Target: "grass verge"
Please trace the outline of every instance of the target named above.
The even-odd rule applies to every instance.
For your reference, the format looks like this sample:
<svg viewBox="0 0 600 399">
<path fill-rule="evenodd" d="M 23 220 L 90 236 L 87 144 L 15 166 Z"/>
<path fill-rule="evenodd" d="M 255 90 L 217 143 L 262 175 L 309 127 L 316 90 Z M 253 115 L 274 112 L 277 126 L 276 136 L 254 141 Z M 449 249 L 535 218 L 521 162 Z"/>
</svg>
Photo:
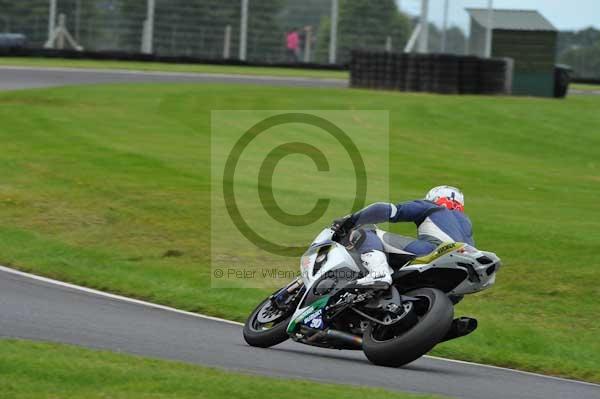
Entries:
<svg viewBox="0 0 600 399">
<path fill-rule="evenodd" d="M 570 88 L 583 91 L 599 91 L 600 93 L 600 85 L 586 84 L 580 84 L 576 83 L 570 85 Z"/>
<path fill-rule="evenodd" d="M 293 380 L 245 375 L 170 361 L 155 360 L 139 357 L 85 349 L 72 346 L 11 340 L 0 340 L 0 396 L 13 399 L 74 398 L 157 398 L 226 398 L 253 399 L 257 397 L 279 399 L 304 397 L 309 392 L 311 397 L 331 397 L 349 399 L 371 397 L 395 399 L 433 399 L 442 397 L 389 392 L 385 390 Z"/>
<path fill-rule="evenodd" d="M 0 93 L 0 137 L 3 155 L 0 159 L 0 262 L 62 280 L 241 321 L 268 290 L 210 289 L 210 202 L 209 153 L 210 111 L 216 109 L 387 109 L 391 116 L 391 145 L 374 135 L 373 121 L 353 120 L 372 141 L 373 151 L 390 152 L 392 200 L 397 201 L 418 198 L 431 186 L 448 183 L 459 185 L 467 192 L 467 210 L 474 222 L 477 246 L 499 253 L 505 264 L 494 289 L 469 297 L 457 307 L 457 313 L 478 317 L 481 329 L 467 338 L 439 345 L 434 354 L 600 382 L 599 304 L 600 284 L 597 244 L 600 239 L 600 205 L 597 198 L 600 181 L 600 117 L 597 97 L 578 96 L 562 101 L 524 98 L 439 96 L 366 91 L 217 85 L 115 85 L 76 87 Z M 287 206 L 320 196 L 308 177 L 293 170 L 285 177 L 294 184 L 275 194 Z M 333 179 L 330 190 L 341 200 L 352 198 L 353 192 Z M 395 226 L 396 231 L 414 235 L 414 226 Z M 255 251 L 237 253 L 240 259 L 254 259 Z M 224 241 L 212 244 L 226 248 L 234 243 Z M 281 233 L 275 229 L 266 232 L 270 236 Z"/>
<path fill-rule="evenodd" d="M 200 64 L 179 64 L 152 62 L 85 60 L 50 58 L 7 57 L 0 57 L 0 66 L 58 67 L 93 69 L 116 69 L 125 70 L 150 71 L 225 74 L 252 75 L 265 76 L 298 77 L 348 80 L 348 71 L 342 71 L 275 67 L 258 67 Z"/>
</svg>

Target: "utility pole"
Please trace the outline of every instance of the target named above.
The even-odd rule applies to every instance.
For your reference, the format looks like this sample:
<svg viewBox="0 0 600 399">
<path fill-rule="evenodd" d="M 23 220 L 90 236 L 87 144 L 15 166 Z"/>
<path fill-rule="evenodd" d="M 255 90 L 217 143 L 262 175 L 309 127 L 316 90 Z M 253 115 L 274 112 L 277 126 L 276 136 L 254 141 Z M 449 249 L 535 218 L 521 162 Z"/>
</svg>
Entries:
<svg viewBox="0 0 600 399">
<path fill-rule="evenodd" d="M 336 64 L 337 40 L 337 35 L 338 15 L 339 5 L 338 0 L 331 0 L 331 21 L 330 32 L 329 55 L 329 64 Z"/>
<path fill-rule="evenodd" d="M 249 0 L 241 0 L 241 9 L 240 32 L 239 56 L 239 60 L 244 61 L 246 60 L 247 46 L 247 36 L 248 14 L 248 4 Z"/>
<path fill-rule="evenodd" d="M 441 49 L 441 53 L 445 53 L 447 48 L 447 38 L 448 24 L 449 4 L 449 0 L 445 0 L 444 7 L 443 25 L 442 30 Z"/>
<path fill-rule="evenodd" d="M 487 23 L 485 41 L 485 50 L 484 54 L 486 58 L 491 58 L 492 54 L 492 45 L 493 23 L 493 0 L 488 0 L 488 4 Z"/>
<path fill-rule="evenodd" d="M 419 40 L 418 51 L 420 53 L 427 53 L 428 49 L 428 33 L 429 29 L 428 20 L 429 4 L 429 0 L 421 0 L 422 3 L 421 6 L 420 26 L 421 25 Z"/>
</svg>

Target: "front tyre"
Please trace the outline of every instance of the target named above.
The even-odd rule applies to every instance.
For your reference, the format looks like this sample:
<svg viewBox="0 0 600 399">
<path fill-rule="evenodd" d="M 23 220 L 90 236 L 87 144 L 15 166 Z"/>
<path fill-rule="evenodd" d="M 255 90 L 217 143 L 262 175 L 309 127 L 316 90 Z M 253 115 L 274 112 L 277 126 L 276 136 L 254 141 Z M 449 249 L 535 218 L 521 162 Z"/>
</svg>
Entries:
<svg viewBox="0 0 600 399">
<path fill-rule="evenodd" d="M 246 342 L 251 346 L 265 348 L 273 346 L 283 342 L 289 338 L 286 330 L 292 314 L 279 309 L 275 306 L 270 298 L 268 298 L 257 306 L 248 318 L 243 329 L 243 335 Z"/>
<path fill-rule="evenodd" d="M 420 300 L 414 303 L 411 317 L 415 318 L 415 322 L 408 330 L 394 331 L 392 326 L 387 327 L 372 323 L 367 327 L 363 336 L 363 350 L 367 358 L 374 364 L 391 367 L 398 367 L 414 361 L 428 352 L 447 334 L 453 319 L 453 307 L 452 303 L 445 293 L 437 289 L 431 288 L 422 288 L 407 292 L 406 296 L 416 297 Z"/>
</svg>

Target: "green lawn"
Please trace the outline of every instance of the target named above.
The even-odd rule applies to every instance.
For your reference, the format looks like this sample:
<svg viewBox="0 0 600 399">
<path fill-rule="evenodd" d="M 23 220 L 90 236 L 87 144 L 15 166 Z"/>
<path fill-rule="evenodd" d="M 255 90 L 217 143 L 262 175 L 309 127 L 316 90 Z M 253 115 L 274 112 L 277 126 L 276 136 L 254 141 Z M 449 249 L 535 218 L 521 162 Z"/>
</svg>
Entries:
<svg viewBox="0 0 600 399">
<path fill-rule="evenodd" d="M 79 68 L 135 70 L 140 71 L 154 71 L 204 73 L 255 75 L 291 77 L 302 77 L 336 79 L 348 79 L 348 71 L 342 71 L 273 67 L 256 67 L 221 65 L 199 64 L 182 64 L 151 62 L 118 61 L 86 60 L 51 58 L 10 57 L 0 57 L 0 66 L 61 67 Z"/>
<path fill-rule="evenodd" d="M 305 397 L 308 392 L 310 397 L 355 399 L 369 397 L 396 399 L 429 399 L 442 398 L 437 396 L 396 393 L 379 389 L 355 387 L 279 378 L 268 378 L 228 372 L 169 361 L 155 360 L 63 345 L 11 340 L 0 340 L 0 397 L 13 399 L 74 398 L 90 399 L 121 398 L 133 399 L 142 398 L 226 398 L 253 399 L 257 397 L 279 399 Z"/>
<path fill-rule="evenodd" d="M 0 160 L 0 263 L 72 282 L 241 321 L 267 290 L 210 289 L 210 242 L 209 111 L 219 109 L 296 109 L 389 110 L 391 130 L 391 190 L 394 201 L 420 198 L 432 185 L 457 184 L 467 194 L 467 211 L 474 221 L 477 246 L 497 252 L 505 263 L 494 289 L 469 297 L 457 307 L 457 313 L 478 317 L 481 328 L 470 337 L 440 345 L 434 354 L 600 382 L 600 327 L 599 314 L 600 276 L 597 252 L 600 239 L 600 205 L 598 198 L 600 179 L 600 98 L 580 96 L 561 101 L 523 98 L 448 96 L 347 90 L 187 84 L 173 85 L 88 86 L 0 93 L 0 134 L 2 153 Z M 284 205 L 300 203 L 303 212 L 319 194 L 304 174 L 289 174 L 285 188 L 275 194 Z M 372 151 L 388 152 L 376 122 L 357 119 L 352 121 L 372 143 Z M 352 198 L 354 190 L 334 181 L 330 190 L 341 202 Z M 254 260 L 255 251 L 237 253 L 241 261 Z M 414 235 L 414 226 L 393 226 L 400 232 Z M 236 246 L 234 242 L 219 241 L 216 248 Z"/>
</svg>

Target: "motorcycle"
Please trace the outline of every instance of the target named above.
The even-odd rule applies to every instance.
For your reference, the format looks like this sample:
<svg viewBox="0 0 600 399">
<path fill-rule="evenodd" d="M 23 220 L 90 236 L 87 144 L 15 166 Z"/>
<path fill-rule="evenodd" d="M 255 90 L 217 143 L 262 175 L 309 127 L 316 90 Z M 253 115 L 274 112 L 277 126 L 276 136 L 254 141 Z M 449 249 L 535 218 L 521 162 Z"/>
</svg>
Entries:
<svg viewBox="0 0 600 399">
<path fill-rule="evenodd" d="M 246 321 L 243 331 L 245 342 L 254 347 L 270 347 L 290 339 L 303 344 L 335 349 L 361 350 L 372 363 L 383 366 L 398 367 L 414 361 L 428 352 L 438 343 L 467 335 L 477 328 L 477 320 L 468 317 L 454 318 L 454 306 L 465 295 L 485 290 L 493 285 L 501 263 L 496 254 L 480 250 L 463 243 L 442 243 L 430 254 L 420 257 L 400 249 L 400 236 L 372 227 L 382 241 L 390 266 L 394 269 L 392 285 L 386 290 L 375 290 L 356 285 L 355 281 L 368 273 L 356 249 L 364 227 L 349 234 L 341 234 L 330 228 L 323 229 L 300 259 L 301 272 L 299 277 L 267 298 L 255 308 Z"/>
</svg>

